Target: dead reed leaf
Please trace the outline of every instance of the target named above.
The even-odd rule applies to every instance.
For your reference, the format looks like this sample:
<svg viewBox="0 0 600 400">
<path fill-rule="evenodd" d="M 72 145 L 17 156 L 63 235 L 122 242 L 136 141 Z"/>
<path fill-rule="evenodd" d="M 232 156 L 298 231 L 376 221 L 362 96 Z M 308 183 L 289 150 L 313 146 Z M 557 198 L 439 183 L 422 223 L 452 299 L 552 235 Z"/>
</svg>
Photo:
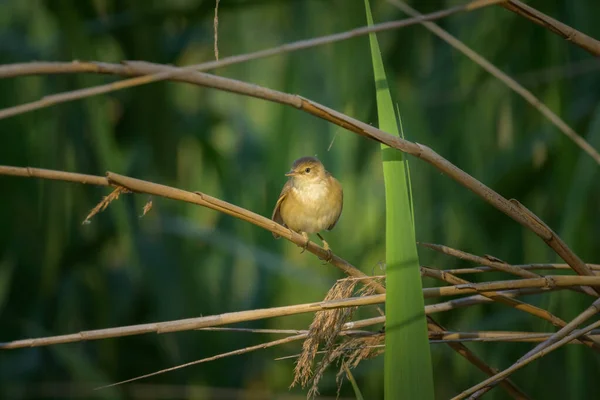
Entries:
<svg viewBox="0 0 600 400">
<path fill-rule="evenodd" d="M 131 193 L 131 191 L 124 187 L 118 186 L 108 195 L 104 197 L 90 212 L 82 223 L 83 224 L 87 224 L 91 223 L 91 218 L 100 212 L 105 210 L 112 201 L 117 200 L 122 193 Z"/>
</svg>

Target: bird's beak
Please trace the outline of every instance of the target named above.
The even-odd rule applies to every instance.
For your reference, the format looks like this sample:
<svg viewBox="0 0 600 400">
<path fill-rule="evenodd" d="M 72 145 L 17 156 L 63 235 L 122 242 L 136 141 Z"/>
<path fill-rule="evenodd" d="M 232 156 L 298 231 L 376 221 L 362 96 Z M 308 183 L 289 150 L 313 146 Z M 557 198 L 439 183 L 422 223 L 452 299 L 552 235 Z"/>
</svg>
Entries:
<svg viewBox="0 0 600 400">
<path fill-rule="evenodd" d="M 289 172 L 284 175 L 290 177 L 297 175 L 297 172 L 293 170 L 290 170 Z"/>
</svg>

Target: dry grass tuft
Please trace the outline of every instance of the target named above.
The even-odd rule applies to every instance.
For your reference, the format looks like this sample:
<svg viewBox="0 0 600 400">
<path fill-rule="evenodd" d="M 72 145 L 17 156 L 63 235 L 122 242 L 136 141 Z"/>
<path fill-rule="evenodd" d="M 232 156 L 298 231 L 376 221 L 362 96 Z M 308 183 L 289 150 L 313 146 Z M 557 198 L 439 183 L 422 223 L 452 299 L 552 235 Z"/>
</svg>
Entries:
<svg viewBox="0 0 600 400">
<path fill-rule="evenodd" d="M 131 191 L 124 187 L 118 186 L 108 195 L 104 197 L 90 212 L 85 219 L 82 224 L 88 224 L 91 222 L 91 218 L 100 212 L 105 210 L 112 201 L 117 200 L 122 193 L 131 193 Z"/>
<path fill-rule="evenodd" d="M 290 387 L 294 386 L 299 383 L 304 388 L 312 381 L 307 397 L 312 398 L 318 394 L 318 384 L 328 366 L 340 356 L 338 349 L 344 345 L 336 346 L 336 341 L 345 323 L 349 321 L 357 307 L 349 307 L 317 312 L 313 321 L 309 328 L 308 338 L 304 341 L 302 351 L 298 359 L 294 372 L 294 379 Z M 375 286 L 368 280 L 355 294 L 355 289 L 360 280 L 350 278 L 339 280 L 329 291 L 324 300 L 327 301 L 351 297 L 354 295 L 365 296 L 375 293 Z M 314 373 L 312 369 L 315 358 L 321 343 L 325 352 L 322 360 L 318 363 Z"/>
<path fill-rule="evenodd" d="M 356 338 L 352 338 L 343 342 L 337 347 L 332 356 L 332 360 L 339 359 L 340 368 L 336 376 L 336 381 L 338 389 L 338 397 L 340 392 L 344 378 L 347 373 L 346 369 L 350 370 L 356 367 L 363 360 L 375 357 L 383 353 L 385 348 L 383 346 L 385 338 L 385 333 L 378 333 L 368 337 Z"/>
</svg>

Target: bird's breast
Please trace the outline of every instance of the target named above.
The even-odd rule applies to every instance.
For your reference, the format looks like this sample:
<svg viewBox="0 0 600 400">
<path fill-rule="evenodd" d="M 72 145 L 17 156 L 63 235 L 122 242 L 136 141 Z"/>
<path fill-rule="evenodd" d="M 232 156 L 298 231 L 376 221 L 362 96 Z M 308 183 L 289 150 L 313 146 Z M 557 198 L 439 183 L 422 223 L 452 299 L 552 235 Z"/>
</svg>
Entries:
<svg viewBox="0 0 600 400">
<path fill-rule="evenodd" d="M 315 183 L 311 184 L 305 184 L 302 188 L 293 187 L 283 203 L 280 210 L 283 221 L 290 229 L 300 232 L 316 233 L 326 229 L 337 221 L 341 212 L 342 205 L 340 195 L 329 189 L 327 184 L 323 183 Z"/>
</svg>

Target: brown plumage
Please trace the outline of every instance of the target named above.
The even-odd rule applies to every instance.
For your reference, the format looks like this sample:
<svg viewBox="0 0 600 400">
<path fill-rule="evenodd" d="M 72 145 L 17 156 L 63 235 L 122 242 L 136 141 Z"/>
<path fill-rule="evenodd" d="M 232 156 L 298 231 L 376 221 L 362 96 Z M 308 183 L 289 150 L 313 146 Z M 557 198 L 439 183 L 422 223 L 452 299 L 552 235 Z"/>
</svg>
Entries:
<svg viewBox="0 0 600 400">
<path fill-rule="evenodd" d="M 343 191 L 339 182 L 326 170 L 321 162 L 315 157 L 302 157 L 294 162 L 290 171 L 286 174 L 289 178 L 285 184 L 279 197 L 272 215 L 272 220 L 285 226 L 294 231 L 302 234 L 306 239 L 308 244 L 308 234 L 316 233 L 322 241 L 325 249 L 329 251 L 329 246 L 319 233 L 323 230 L 333 230 L 341 214 L 343 206 Z M 275 239 L 280 236 L 274 234 Z"/>
</svg>

